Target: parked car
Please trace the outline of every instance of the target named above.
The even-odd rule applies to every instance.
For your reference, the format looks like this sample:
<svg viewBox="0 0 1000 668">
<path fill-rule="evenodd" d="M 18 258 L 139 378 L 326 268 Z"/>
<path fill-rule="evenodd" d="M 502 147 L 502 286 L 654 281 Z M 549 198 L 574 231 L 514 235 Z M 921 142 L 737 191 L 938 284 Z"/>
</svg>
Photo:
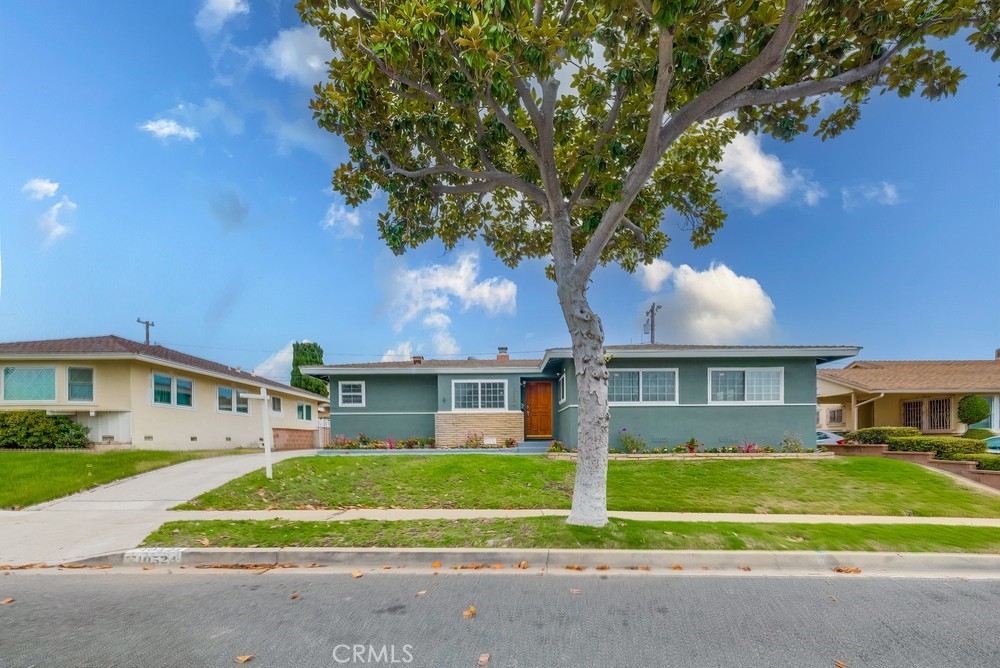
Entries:
<svg viewBox="0 0 1000 668">
<path fill-rule="evenodd" d="M 1000 435 L 985 439 L 989 452 L 994 453 L 1000 454 Z"/>
<path fill-rule="evenodd" d="M 817 430 L 816 435 L 817 441 L 817 445 L 841 445 L 845 443 L 845 439 L 840 435 L 833 432 Z"/>
</svg>

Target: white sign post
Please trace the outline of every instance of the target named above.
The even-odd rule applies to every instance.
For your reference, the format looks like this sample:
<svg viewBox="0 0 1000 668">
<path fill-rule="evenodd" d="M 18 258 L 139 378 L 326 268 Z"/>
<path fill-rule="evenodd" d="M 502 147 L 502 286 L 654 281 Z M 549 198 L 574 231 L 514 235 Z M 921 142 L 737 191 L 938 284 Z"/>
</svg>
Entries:
<svg viewBox="0 0 1000 668">
<path fill-rule="evenodd" d="M 273 435 L 270 428 L 270 422 L 269 418 L 270 408 L 268 400 L 269 398 L 265 387 L 260 387 L 260 394 L 240 393 L 241 397 L 251 400 L 261 400 L 262 410 L 263 431 L 265 463 L 265 474 L 268 479 L 273 479 L 272 468 L 272 453 Z"/>
</svg>

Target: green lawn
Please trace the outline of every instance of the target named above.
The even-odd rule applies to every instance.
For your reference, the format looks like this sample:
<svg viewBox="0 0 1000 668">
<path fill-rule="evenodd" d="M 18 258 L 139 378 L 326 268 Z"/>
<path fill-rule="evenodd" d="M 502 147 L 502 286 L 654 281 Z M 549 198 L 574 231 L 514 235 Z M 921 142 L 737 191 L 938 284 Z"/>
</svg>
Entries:
<svg viewBox="0 0 1000 668">
<path fill-rule="evenodd" d="M 166 523 L 145 540 L 144 546 L 202 547 L 206 538 L 212 547 L 423 547 L 635 549 L 790 550 L 1000 553 L 1000 528 L 926 525 L 754 524 L 747 523 L 641 522 L 612 519 L 609 525 L 600 529 L 567 525 L 560 516 L 513 519 L 316 522 L 294 521 L 179 521 Z"/>
<path fill-rule="evenodd" d="M 975 492 L 915 464 L 880 458 L 847 457 L 830 459 L 765 459 L 690 461 L 609 461 L 608 503 L 611 510 L 654 511 L 1000 517 L 1000 497 Z M 494 455 L 414 456 L 365 456 L 296 458 L 276 464 L 270 483 L 259 471 L 240 478 L 179 507 L 183 509 L 282 509 L 363 507 L 425 508 L 570 508 L 575 464 L 538 457 Z"/>
<path fill-rule="evenodd" d="M 248 452 L 253 450 L 193 451 L 177 452 L 133 450 L 98 453 L 83 451 L 38 452 L 34 451 L 0 451 L 0 509 L 7 509 L 25 507 L 77 492 L 102 484 L 173 464 L 195 459 Z"/>
</svg>

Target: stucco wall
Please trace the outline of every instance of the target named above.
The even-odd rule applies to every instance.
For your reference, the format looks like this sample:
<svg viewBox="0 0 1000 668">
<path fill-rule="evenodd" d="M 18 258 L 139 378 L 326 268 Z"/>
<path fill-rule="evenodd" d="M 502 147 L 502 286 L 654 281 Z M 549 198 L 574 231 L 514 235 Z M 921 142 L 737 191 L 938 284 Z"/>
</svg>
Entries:
<svg viewBox="0 0 1000 668">
<path fill-rule="evenodd" d="M 331 436 L 342 435 L 353 438 L 362 433 L 371 438 L 381 440 L 388 438 L 401 439 L 434 437 L 434 413 L 437 407 L 437 378 L 432 375 L 372 375 L 363 377 L 331 377 Z M 339 406 L 339 381 L 365 383 L 365 406 Z"/>
<path fill-rule="evenodd" d="M 127 411 L 130 407 L 129 369 L 131 362 L 126 360 L 65 361 L 19 359 L 15 362 L 0 360 L 0 366 L 55 368 L 55 385 L 56 395 L 54 401 L 4 401 L 0 392 L 0 410 L 44 410 L 57 412 L 100 411 Z M 83 401 L 68 401 L 68 367 L 90 368 L 94 369 L 94 398 L 93 402 Z"/>
</svg>

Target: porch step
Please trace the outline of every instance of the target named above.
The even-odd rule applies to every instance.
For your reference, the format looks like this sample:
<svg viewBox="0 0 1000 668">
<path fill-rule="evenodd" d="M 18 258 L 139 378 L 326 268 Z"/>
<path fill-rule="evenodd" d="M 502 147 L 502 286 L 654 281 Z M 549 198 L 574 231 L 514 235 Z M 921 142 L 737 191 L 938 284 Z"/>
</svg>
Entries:
<svg viewBox="0 0 1000 668">
<path fill-rule="evenodd" d="M 545 453 L 548 449 L 552 442 L 551 440 L 544 440 L 540 441 L 526 441 L 519 443 L 517 450 L 521 453 L 529 453 L 533 454 L 538 453 Z"/>
</svg>

